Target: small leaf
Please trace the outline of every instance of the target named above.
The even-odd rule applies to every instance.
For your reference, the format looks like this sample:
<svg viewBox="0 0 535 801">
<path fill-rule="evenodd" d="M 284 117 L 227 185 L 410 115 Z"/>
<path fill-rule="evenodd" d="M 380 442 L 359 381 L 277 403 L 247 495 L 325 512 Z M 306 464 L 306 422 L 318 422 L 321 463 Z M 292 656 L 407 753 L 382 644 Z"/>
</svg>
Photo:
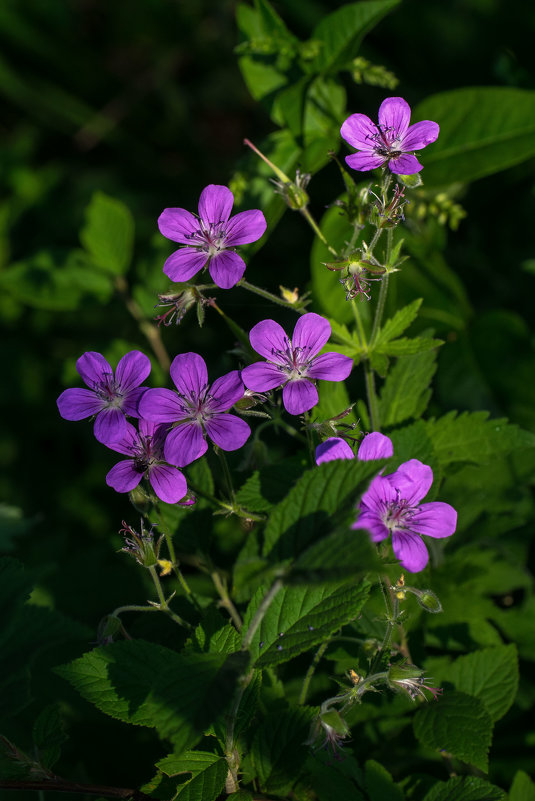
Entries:
<svg viewBox="0 0 535 801">
<path fill-rule="evenodd" d="M 508 801 L 535 801 L 535 785 L 528 775 L 528 774 L 521 770 L 519 770 L 515 775 L 508 797 Z"/>
<path fill-rule="evenodd" d="M 418 299 L 398 311 L 379 329 L 372 345 L 374 347 L 383 345 L 403 333 L 416 318 L 420 307 L 422 303 L 422 299 Z"/>
<path fill-rule="evenodd" d="M 390 371 L 382 389 L 379 402 L 380 416 L 382 424 L 386 427 L 399 423 L 422 414 L 430 396 L 429 386 L 436 370 L 436 351 L 427 351 L 410 356 L 401 356 Z"/>
<path fill-rule="evenodd" d="M 190 772 L 193 776 L 186 783 L 179 786 L 178 792 L 175 797 L 181 801 L 215 801 L 224 788 L 228 770 L 228 765 L 223 757 L 208 752 L 196 751 L 187 751 L 180 755 L 170 755 L 157 763 L 156 767 L 168 776 L 171 777 Z"/>
<path fill-rule="evenodd" d="M 39 753 L 39 760 L 42 765 L 47 768 L 51 768 L 60 756 L 61 752 L 61 745 L 68 739 L 63 729 L 61 718 L 59 712 L 58 707 L 53 704 L 43 709 L 35 722 L 33 728 L 33 741 Z"/>
<path fill-rule="evenodd" d="M 81 243 L 91 256 L 95 265 L 113 275 L 123 275 L 131 264 L 134 236 L 134 222 L 130 211 L 122 202 L 97 191 L 93 196 L 91 201 L 86 210 L 86 222 L 80 233 Z"/>
</svg>

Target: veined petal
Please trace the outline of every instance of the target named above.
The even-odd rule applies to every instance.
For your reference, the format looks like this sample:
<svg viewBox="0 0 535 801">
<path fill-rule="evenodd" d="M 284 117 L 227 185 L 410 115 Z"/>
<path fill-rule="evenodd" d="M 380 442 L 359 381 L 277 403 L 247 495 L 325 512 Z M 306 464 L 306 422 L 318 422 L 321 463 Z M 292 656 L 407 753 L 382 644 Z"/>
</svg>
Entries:
<svg viewBox="0 0 535 801">
<path fill-rule="evenodd" d="M 457 512 L 451 505 L 443 502 L 431 502 L 420 505 L 414 512 L 410 522 L 410 526 L 416 533 L 436 538 L 442 538 L 451 536 L 456 531 L 457 519 Z"/>
<path fill-rule="evenodd" d="M 397 494 L 396 490 L 389 481 L 389 477 L 384 477 L 379 475 L 372 480 L 367 490 L 363 493 L 360 506 L 364 513 L 369 511 L 378 514 L 383 511 L 390 502 L 397 500 Z"/>
<path fill-rule="evenodd" d="M 203 358 L 198 354 L 194 352 L 188 352 L 186 353 L 177 355 L 174 359 L 170 367 L 170 375 L 177 388 L 178 392 L 188 398 L 192 396 L 196 398 L 203 394 L 208 385 L 208 377 L 206 364 Z"/>
<path fill-rule="evenodd" d="M 375 153 L 366 151 L 353 154 L 345 157 L 345 160 L 349 167 L 358 171 L 369 171 L 382 166 L 386 162 L 386 157 L 381 155 L 376 155 Z"/>
<path fill-rule="evenodd" d="M 439 126 L 436 122 L 425 120 L 411 125 L 401 139 L 400 146 L 403 151 L 412 151 L 422 149 L 437 139 L 440 131 Z"/>
<path fill-rule="evenodd" d="M 186 282 L 204 267 L 208 259 L 208 255 L 205 251 L 191 247 L 185 247 L 176 251 L 168 257 L 163 266 L 163 271 L 173 282 Z"/>
<path fill-rule="evenodd" d="M 57 404 L 60 415 L 66 420 L 77 421 L 84 419 L 100 412 L 103 407 L 103 402 L 92 390 L 81 388 L 69 388 L 62 392 L 57 400 Z"/>
<path fill-rule="evenodd" d="M 99 352 L 86 352 L 77 360 L 76 365 L 77 370 L 86 385 L 92 389 L 98 388 L 108 379 L 113 377 L 113 371 L 107 360 Z"/>
<path fill-rule="evenodd" d="M 132 389 L 140 386 L 150 373 L 151 369 L 151 363 L 149 358 L 144 354 L 137 350 L 133 350 L 124 355 L 120 360 L 115 371 L 115 377 L 119 392 L 127 392 Z"/>
<path fill-rule="evenodd" d="M 234 201 L 234 197 L 230 189 L 227 186 L 210 184 L 203 189 L 199 201 L 198 211 L 202 221 L 208 224 L 216 224 L 222 222 L 226 222 L 229 218 Z"/>
<path fill-rule="evenodd" d="M 410 175 L 419 172 L 423 167 L 415 156 L 408 154 L 405 154 L 389 160 L 389 168 L 392 173 L 404 175 Z"/>
<path fill-rule="evenodd" d="M 376 543 L 383 541 L 388 537 L 390 532 L 387 526 L 384 525 L 377 513 L 368 511 L 362 511 L 356 521 L 351 525 L 351 529 L 356 530 L 366 530 L 369 532 L 371 540 Z"/>
<path fill-rule="evenodd" d="M 342 381 L 348 377 L 353 367 L 353 360 L 345 355 L 333 352 L 329 352 L 316 357 L 308 369 L 307 374 L 310 378 L 334 381 Z"/>
<path fill-rule="evenodd" d="M 231 217 L 225 229 L 225 246 L 229 247 L 233 247 L 254 242 L 258 240 L 265 232 L 267 225 L 263 212 L 259 210 L 247 210 L 239 213 Z"/>
<path fill-rule="evenodd" d="M 172 429 L 167 436 L 165 443 L 164 452 L 166 461 L 179 467 L 183 467 L 189 464 L 204 454 L 208 447 L 203 435 L 202 426 L 196 422 L 192 422 L 182 424 Z"/>
<path fill-rule="evenodd" d="M 373 432 L 366 435 L 359 446 L 357 457 L 360 461 L 365 461 L 389 458 L 393 456 L 393 445 L 390 438 L 378 432 Z"/>
<path fill-rule="evenodd" d="M 139 417 L 139 406 L 141 399 L 146 391 L 148 391 L 148 387 L 135 387 L 128 392 L 123 399 L 121 407 L 124 414 L 134 417 Z"/>
<path fill-rule="evenodd" d="M 139 415 L 146 420 L 158 423 L 173 423 L 179 420 L 184 419 L 185 415 L 184 409 L 181 401 L 177 394 L 171 390 L 164 388 L 157 389 L 148 389 L 144 394 L 139 404 Z"/>
<path fill-rule="evenodd" d="M 218 414 L 213 417 L 205 420 L 204 423 L 207 434 L 217 446 L 226 451 L 233 451 L 242 447 L 250 435 L 251 431 L 249 426 L 243 419 L 231 414 Z"/>
<path fill-rule="evenodd" d="M 209 406 L 210 410 L 221 412 L 226 412 L 243 397 L 245 388 L 239 371 L 235 370 L 217 379 L 212 384 L 210 388 L 210 396 Z"/>
<path fill-rule="evenodd" d="M 192 213 L 182 208 L 166 208 L 162 213 L 158 219 L 158 227 L 163 236 L 173 241 L 183 244 L 190 244 L 195 233 L 200 230 L 200 222 Z"/>
<path fill-rule="evenodd" d="M 135 488 L 140 483 L 145 471 L 139 471 L 134 468 L 134 463 L 132 459 L 128 459 L 117 463 L 108 473 L 106 477 L 106 484 L 118 492 L 123 493 L 128 492 Z"/>
<path fill-rule="evenodd" d="M 416 534 L 406 531 L 395 530 L 392 534 L 392 544 L 394 553 L 404 568 L 410 572 L 418 572 L 424 569 L 428 562 L 429 556 L 426 546 L 420 537 Z"/>
<path fill-rule="evenodd" d="M 400 493 L 400 497 L 411 505 L 416 505 L 426 496 L 433 482 L 433 473 L 431 467 L 422 463 L 416 458 L 402 464 L 395 473 L 385 477 L 390 483 L 392 487 Z"/>
<path fill-rule="evenodd" d="M 104 444 L 109 448 L 119 453 L 132 457 L 134 454 L 139 443 L 139 436 L 135 427 L 126 421 L 126 428 L 123 436 L 120 440 L 105 442 Z"/>
<path fill-rule="evenodd" d="M 318 393 L 316 387 L 312 382 L 305 379 L 290 380 L 283 389 L 283 403 L 286 410 L 293 415 L 299 415 L 312 408 L 318 403 Z"/>
<path fill-rule="evenodd" d="M 160 427 L 165 428 L 165 425 L 162 425 L 144 418 L 140 418 L 138 422 L 139 434 L 143 437 L 153 436 L 157 428 Z"/>
<path fill-rule="evenodd" d="M 409 104 L 402 97 L 391 97 L 385 99 L 381 104 L 378 115 L 379 125 L 383 132 L 388 132 L 388 139 L 398 138 L 404 134 L 409 127 L 411 112 Z"/>
<path fill-rule="evenodd" d="M 149 471 L 149 480 L 157 496 L 166 503 L 173 504 L 181 500 L 187 494 L 187 483 L 185 478 L 181 472 L 175 467 L 164 464 L 155 464 Z"/>
<path fill-rule="evenodd" d="M 244 368 L 241 372 L 242 378 L 247 388 L 255 391 L 262 392 L 271 390 L 282 385 L 287 380 L 287 375 L 277 366 L 268 362 L 257 362 Z"/>
<path fill-rule="evenodd" d="M 298 356 L 298 362 L 304 361 L 316 355 L 327 342 L 331 334 L 331 326 L 327 319 L 315 313 L 311 312 L 300 316 L 294 328 L 292 339 L 292 344 L 294 351 L 298 348 L 303 351 Z"/>
<path fill-rule="evenodd" d="M 355 113 L 345 120 L 340 129 L 341 136 L 353 147 L 359 150 L 372 151 L 376 145 L 377 138 L 381 135 L 375 123 L 366 115 L 359 113 Z"/>
<path fill-rule="evenodd" d="M 268 360 L 277 364 L 284 364 L 285 362 L 279 352 L 285 353 L 288 348 L 288 338 L 285 331 L 278 323 L 271 319 L 266 319 L 256 324 L 251 330 L 249 336 L 251 345 L 255 351 Z"/>
<path fill-rule="evenodd" d="M 326 462 L 338 459 L 353 459 L 354 455 L 353 451 L 347 441 L 338 437 L 330 437 L 316 447 L 315 454 L 315 460 L 317 465 Z"/>
<path fill-rule="evenodd" d="M 243 259 L 236 253 L 229 250 L 225 250 L 213 256 L 210 260 L 208 267 L 210 275 L 215 284 L 221 288 L 225 289 L 229 289 L 236 285 L 243 275 L 246 269 L 246 265 Z"/>
<path fill-rule="evenodd" d="M 94 425 L 94 434 L 97 440 L 103 444 L 107 445 L 108 443 L 121 440 L 125 436 L 127 422 L 123 412 L 119 409 L 115 407 L 110 407 L 101 411 L 97 416 Z"/>
</svg>

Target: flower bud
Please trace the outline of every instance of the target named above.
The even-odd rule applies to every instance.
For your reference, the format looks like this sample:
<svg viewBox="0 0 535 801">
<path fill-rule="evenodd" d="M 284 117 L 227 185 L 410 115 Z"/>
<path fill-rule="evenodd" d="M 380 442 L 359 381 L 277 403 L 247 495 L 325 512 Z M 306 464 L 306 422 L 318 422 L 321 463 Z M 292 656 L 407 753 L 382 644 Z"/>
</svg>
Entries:
<svg viewBox="0 0 535 801">
<path fill-rule="evenodd" d="M 159 553 L 163 536 L 162 536 L 155 542 L 152 529 L 146 533 L 143 526 L 143 521 L 141 521 L 141 534 L 137 533 L 134 529 L 123 521 L 123 527 L 120 531 L 125 538 L 125 546 L 120 551 L 130 554 L 141 566 L 148 568 L 152 567 L 159 563 Z"/>
<path fill-rule="evenodd" d="M 424 689 L 428 690 L 436 700 L 438 696 L 442 693 L 442 689 L 432 687 L 426 684 L 426 679 L 423 670 L 406 662 L 402 662 L 390 666 L 387 676 L 387 682 L 392 690 L 405 692 L 413 701 L 419 696 L 427 700 Z"/>
</svg>

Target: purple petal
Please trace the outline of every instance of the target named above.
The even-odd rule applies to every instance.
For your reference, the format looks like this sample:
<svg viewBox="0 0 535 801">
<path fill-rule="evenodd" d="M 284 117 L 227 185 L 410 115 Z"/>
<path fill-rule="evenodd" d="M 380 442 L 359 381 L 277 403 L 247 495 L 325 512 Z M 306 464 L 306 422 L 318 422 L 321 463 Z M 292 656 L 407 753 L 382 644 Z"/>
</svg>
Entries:
<svg viewBox="0 0 535 801">
<path fill-rule="evenodd" d="M 221 412 L 227 411 L 244 396 L 244 385 L 240 375 L 240 371 L 232 371 L 213 382 L 210 388 L 210 397 L 209 406 L 210 410 Z"/>
<path fill-rule="evenodd" d="M 369 117 L 363 114 L 357 113 L 350 116 L 342 125 L 340 131 L 342 138 L 346 140 L 351 146 L 359 150 L 367 151 L 371 151 L 375 148 L 377 139 L 380 135 L 378 128 Z"/>
<path fill-rule="evenodd" d="M 162 213 L 158 219 L 158 227 L 163 236 L 173 241 L 183 244 L 190 244 L 192 238 L 196 232 L 200 230 L 200 222 L 192 213 L 182 208 L 166 208 Z"/>
<path fill-rule="evenodd" d="M 173 466 L 162 464 L 157 464 L 150 469 L 149 474 L 149 480 L 157 496 L 166 503 L 173 504 L 181 500 L 187 494 L 187 483 L 182 473 Z"/>
<path fill-rule="evenodd" d="M 168 430 L 168 426 L 156 423 L 152 421 L 142 418 L 140 418 L 138 422 L 139 432 L 140 436 L 145 437 L 153 436 L 158 428 L 162 428 L 166 431 Z"/>
<path fill-rule="evenodd" d="M 247 388 L 259 392 L 265 392 L 280 386 L 286 381 L 287 375 L 283 372 L 276 365 L 264 362 L 257 362 L 248 366 L 241 371 L 242 378 Z"/>
<path fill-rule="evenodd" d="M 426 120 L 411 125 L 401 140 L 400 146 L 403 151 L 410 151 L 422 149 L 437 139 L 440 131 L 438 123 Z"/>
<path fill-rule="evenodd" d="M 204 222 L 210 224 L 215 224 L 228 221 L 234 201 L 234 196 L 228 187 L 220 185 L 215 185 L 211 184 L 204 188 L 200 196 L 198 209 L 199 215 Z"/>
<path fill-rule="evenodd" d="M 329 339 L 331 332 L 331 326 L 327 319 L 315 313 L 306 313 L 299 318 L 294 328 L 292 339 L 292 345 L 294 349 L 300 348 L 303 352 L 300 354 L 299 361 L 308 359 L 317 354 Z"/>
<path fill-rule="evenodd" d="M 351 525 L 351 529 L 356 530 L 366 530 L 369 532 L 371 540 L 376 543 L 383 541 L 388 537 L 390 532 L 388 528 L 381 520 L 379 516 L 376 512 L 362 511 L 356 521 Z"/>
<path fill-rule="evenodd" d="M 119 492 L 123 493 L 128 492 L 135 488 L 140 482 L 143 476 L 144 471 L 135 470 L 133 460 L 129 459 L 118 463 L 109 471 L 106 477 L 106 484 Z"/>
<path fill-rule="evenodd" d="M 317 465 L 326 462 L 338 459 L 354 459 L 354 454 L 350 446 L 344 439 L 337 437 L 332 437 L 327 439 L 316 447 L 315 454 L 315 460 Z"/>
<path fill-rule="evenodd" d="M 388 132 L 388 139 L 398 138 L 404 134 L 409 126 L 410 121 L 411 111 L 409 104 L 402 98 L 398 97 L 392 97 L 384 100 L 380 106 L 378 115 L 379 125 L 384 132 Z"/>
<path fill-rule="evenodd" d="M 141 417 L 149 421 L 160 423 L 172 423 L 185 418 L 185 413 L 181 400 L 176 393 L 168 389 L 163 388 L 161 389 L 148 389 L 143 395 L 139 404 L 139 413 Z"/>
<path fill-rule="evenodd" d="M 195 248 L 188 247 L 177 250 L 164 262 L 163 271 L 173 282 L 185 282 L 192 278 L 206 263 L 208 259 L 208 255 L 205 251 Z"/>
<path fill-rule="evenodd" d="M 208 384 L 208 375 L 205 361 L 199 354 L 192 352 L 180 354 L 175 357 L 170 368 L 170 375 L 180 394 L 189 398 L 193 395 L 196 399 L 205 392 Z"/>
<path fill-rule="evenodd" d="M 94 426 L 94 434 L 97 440 L 103 444 L 119 441 L 125 436 L 127 422 L 123 412 L 119 409 L 115 407 L 110 407 L 101 411 L 97 416 Z"/>
<path fill-rule="evenodd" d="M 389 458 L 393 456 L 393 445 L 390 438 L 378 432 L 373 432 L 366 435 L 360 445 L 358 450 L 357 457 L 360 461 L 365 461 Z"/>
<path fill-rule="evenodd" d="M 149 358 L 144 354 L 136 349 L 127 353 L 120 359 L 115 372 L 115 376 L 119 392 L 127 392 L 132 389 L 140 386 L 150 373 L 151 369 L 151 363 Z"/>
<path fill-rule="evenodd" d="M 66 420 L 75 421 L 84 419 L 100 412 L 103 406 L 103 402 L 94 392 L 87 389 L 79 388 L 71 388 L 62 392 L 57 400 L 57 404 L 60 415 Z"/>
<path fill-rule="evenodd" d="M 139 436 L 135 427 L 126 421 L 126 428 L 123 436 L 120 440 L 105 442 L 108 448 L 125 455 L 132 457 L 136 451 L 139 445 Z"/>
<path fill-rule="evenodd" d="M 139 410 L 139 406 L 142 396 L 148 391 L 148 387 L 137 387 L 130 390 L 126 396 L 123 399 L 121 407 L 125 415 L 128 415 L 136 418 L 140 416 Z"/>
<path fill-rule="evenodd" d="M 316 357 L 308 369 L 307 375 L 315 379 L 320 379 L 334 381 L 342 381 L 348 377 L 353 367 L 353 360 L 347 356 L 333 352 L 329 352 Z"/>
<path fill-rule="evenodd" d="M 389 168 L 392 173 L 404 175 L 410 175 L 419 172 L 423 167 L 415 156 L 408 154 L 405 154 L 389 160 Z"/>
<path fill-rule="evenodd" d="M 410 532 L 397 530 L 399 531 L 393 531 L 392 538 L 393 551 L 403 567 L 410 572 L 419 572 L 428 564 L 429 556 L 426 546 L 419 536 Z"/>
<path fill-rule="evenodd" d="M 389 481 L 389 477 L 384 477 L 379 475 L 374 478 L 367 489 L 362 496 L 360 507 L 365 512 L 380 514 L 389 503 L 397 500 L 397 494 L 396 490 Z"/>
<path fill-rule="evenodd" d="M 258 240 L 265 232 L 267 225 L 264 215 L 261 210 L 247 210 L 239 213 L 231 217 L 225 229 L 225 246 L 229 247 L 233 247 L 254 242 Z"/>
<path fill-rule="evenodd" d="M 233 451 L 241 448 L 250 435 L 251 431 L 250 427 L 243 419 L 231 414 L 218 414 L 212 418 L 206 419 L 204 423 L 207 434 L 217 446 L 226 451 Z"/>
<path fill-rule="evenodd" d="M 272 362 L 279 364 L 283 364 L 286 362 L 280 354 L 286 352 L 288 345 L 288 338 L 283 328 L 276 322 L 270 319 L 266 319 L 255 325 L 251 330 L 249 336 L 251 345 L 255 351 Z"/>
<path fill-rule="evenodd" d="M 229 289 L 236 285 L 243 275 L 246 269 L 246 265 L 243 259 L 237 254 L 232 251 L 224 250 L 211 258 L 208 267 L 210 275 L 215 284 L 221 288 L 225 289 Z"/>
<path fill-rule="evenodd" d="M 396 472 L 385 477 L 390 483 L 395 490 L 399 491 L 401 499 L 405 500 L 411 505 L 416 505 L 426 496 L 433 482 L 433 473 L 431 467 L 422 463 L 418 460 L 412 459 L 400 466 Z"/>
<path fill-rule="evenodd" d="M 350 155 L 345 157 L 345 160 L 350 168 L 360 171 L 369 171 L 382 166 L 386 162 L 386 157 L 369 152 L 363 152 Z"/>
<path fill-rule="evenodd" d="M 196 422 L 192 422 L 182 424 L 172 429 L 167 436 L 164 449 L 165 460 L 174 466 L 183 467 L 189 464 L 204 454 L 208 447 L 203 435 L 202 426 Z"/>
<path fill-rule="evenodd" d="M 416 533 L 436 538 L 442 538 L 451 536 L 456 531 L 457 519 L 457 511 L 450 505 L 443 502 L 430 502 L 421 505 L 415 510 L 410 522 L 410 526 Z"/>
<path fill-rule="evenodd" d="M 93 389 L 100 387 L 105 380 L 113 376 L 113 371 L 110 365 L 107 361 L 100 353 L 94 352 L 86 352 L 77 360 L 76 365 L 77 370 L 86 385 Z"/>
<path fill-rule="evenodd" d="M 283 389 L 283 403 L 286 410 L 293 415 L 299 415 L 312 408 L 318 403 L 318 393 L 314 384 L 306 379 L 289 381 Z"/>
</svg>

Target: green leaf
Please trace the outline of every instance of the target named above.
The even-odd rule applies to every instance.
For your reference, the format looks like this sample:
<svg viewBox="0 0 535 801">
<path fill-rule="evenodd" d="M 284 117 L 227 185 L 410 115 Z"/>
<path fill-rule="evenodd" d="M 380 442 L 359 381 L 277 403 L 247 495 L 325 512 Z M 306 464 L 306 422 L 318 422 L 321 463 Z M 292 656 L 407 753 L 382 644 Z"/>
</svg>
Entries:
<svg viewBox="0 0 535 801">
<path fill-rule="evenodd" d="M 438 782 L 425 796 L 423 801 L 504 801 L 506 794 L 502 789 L 493 785 L 481 778 L 472 776 L 458 776 L 450 779 L 446 782 Z"/>
<path fill-rule="evenodd" d="M 222 757 L 208 752 L 196 751 L 187 751 L 181 755 L 171 755 L 156 763 L 157 768 L 170 777 L 185 773 L 191 773 L 193 777 L 180 787 L 176 796 L 181 801 L 214 801 L 223 790 L 228 771 L 227 761 Z"/>
<path fill-rule="evenodd" d="M 126 272 L 131 262 L 134 239 L 134 221 L 128 208 L 120 201 L 97 191 L 86 210 L 86 222 L 80 233 L 80 241 L 92 258 L 94 264 L 103 270 L 114 275 L 121 275 Z"/>
<path fill-rule="evenodd" d="M 305 760 L 308 748 L 305 744 L 309 731 L 312 718 L 311 711 L 305 708 L 289 709 L 281 704 L 270 710 L 256 730 L 251 747 L 251 756 L 263 792 L 284 796 L 288 794 L 297 778 L 299 765 Z"/>
<path fill-rule="evenodd" d="M 528 775 L 528 774 L 521 770 L 519 770 L 515 775 L 508 797 L 508 801 L 535 801 L 535 785 Z"/>
<path fill-rule="evenodd" d="M 422 303 L 422 299 L 417 299 L 397 312 L 396 312 L 392 318 L 388 319 L 384 325 L 379 330 L 372 344 L 372 348 L 383 345 L 403 333 L 416 318 L 420 307 Z"/>
<path fill-rule="evenodd" d="M 299 458 L 285 460 L 282 464 L 270 465 L 254 472 L 240 488 L 236 494 L 236 499 L 238 503 L 250 511 L 257 512 L 269 511 L 274 505 L 282 500 L 290 488 L 303 472 L 303 460 Z"/>
<path fill-rule="evenodd" d="M 413 111 L 413 121 L 425 119 L 436 121 L 440 126 L 440 137 L 421 154 L 424 167 L 423 176 L 426 187 L 469 181 L 492 174 L 524 161 L 535 155 L 535 92 L 505 87 L 476 87 L 458 89 L 433 95 L 422 102 Z"/>
<path fill-rule="evenodd" d="M 47 768 L 51 768 L 59 758 L 61 754 L 61 745 L 68 739 L 63 729 L 62 723 L 58 707 L 53 704 L 43 709 L 35 722 L 33 728 L 33 738 L 34 744 L 38 750 L 40 764 Z"/>
<path fill-rule="evenodd" d="M 386 342 L 375 347 L 372 352 L 372 356 L 379 354 L 383 354 L 395 357 L 414 354 L 432 350 L 439 347 L 443 344 L 443 340 L 426 337 L 422 337 L 408 338 L 404 337 Z"/>
<path fill-rule="evenodd" d="M 473 765 L 484 772 L 488 771 L 488 753 L 492 738 L 493 722 L 484 705 L 479 699 L 460 692 L 446 693 L 437 703 L 429 703 L 418 710 L 413 720 L 414 732 L 419 741 L 426 746 L 440 750 L 444 750 L 463 761 Z"/>
<path fill-rule="evenodd" d="M 253 637 L 249 650 L 254 664 L 259 667 L 265 667 L 285 662 L 323 642 L 329 635 L 357 617 L 368 597 L 370 586 L 367 582 L 358 583 L 326 583 L 313 586 L 283 586 L 274 597 Z M 246 612 L 243 630 L 245 634 L 266 593 L 265 588 L 260 588 L 253 598 Z"/>
<path fill-rule="evenodd" d="M 404 797 L 403 791 L 395 784 L 389 772 L 380 764 L 373 760 L 368 760 L 365 764 L 365 785 L 370 801 L 403 801 Z"/>
<path fill-rule="evenodd" d="M 431 393 L 429 386 L 436 370 L 436 351 L 428 351 L 409 356 L 401 356 L 390 371 L 382 389 L 379 401 L 380 418 L 383 426 L 388 427 L 421 415 L 425 409 Z"/>
<path fill-rule="evenodd" d="M 361 576 L 370 570 L 381 570 L 384 566 L 377 554 L 377 550 L 371 541 L 367 532 L 352 530 L 344 527 L 332 534 L 317 541 L 298 556 L 291 570 L 287 577 L 288 581 L 298 582 L 301 577 L 306 581 L 346 579 L 351 575 L 355 579 Z"/>
<path fill-rule="evenodd" d="M 482 650 L 457 658 L 450 668 L 447 678 L 455 685 L 456 689 L 480 699 L 494 722 L 504 716 L 513 703 L 517 692 L 519 679 L 517 650 L 515 644 L 510 644 Z"/>
</svg>

